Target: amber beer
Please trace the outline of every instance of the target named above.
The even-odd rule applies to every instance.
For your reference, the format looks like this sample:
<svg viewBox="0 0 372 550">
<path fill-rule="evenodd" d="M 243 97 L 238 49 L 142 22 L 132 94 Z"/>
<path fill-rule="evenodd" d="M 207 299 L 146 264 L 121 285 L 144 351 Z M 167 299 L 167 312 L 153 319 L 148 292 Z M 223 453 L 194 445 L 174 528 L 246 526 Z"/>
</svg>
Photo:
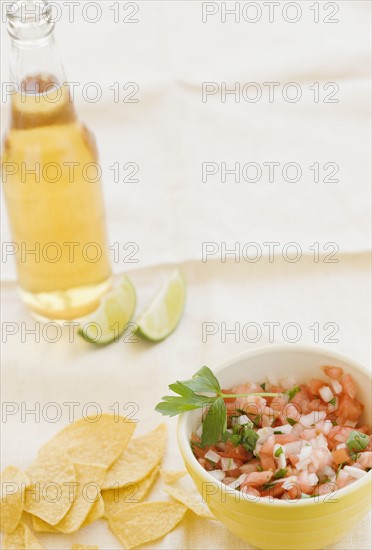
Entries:
<svg viewBox="0 0 372 550">
<path fill-rule="evenodd" d="M 9 131 L 4 142 L 2 164 L 3 185 L 17 264 L 19 286 L 22 298 L 32 311 L 43 318 L 61 320 L 67 320 L 83 316 L 95 309 L 101 296 L 110 285 L 111 272 L 107 248 L 103 201 L 97 153 L 94 137 L 77 118 L 68 86 L 50 73 L 41 72 L 14 78 L 18 84 L 18 91 L 12 96 L 11 123 Z M 22 21 L 13 18 L 12 37 L 14 42 L 13 46 L 21 51 L 20 55 L 26 55 L 28 42 L 21 49 L 18 44 L 22 41 Z M 50 36 L 42 41 L 48 27 L 47 23 L 34 22 L 40 27 L 40 51 L 50 47 Z M 40 61 L 46 58 L 38 52 L 37 43 L 32 45 Z M 44 64 L 51 68 L 53 59 Z M 23 62 L 22 72 L 28 71 Z M 17 32 L 21 35 L 16 40 L 14 36 Z"/>
</svg>

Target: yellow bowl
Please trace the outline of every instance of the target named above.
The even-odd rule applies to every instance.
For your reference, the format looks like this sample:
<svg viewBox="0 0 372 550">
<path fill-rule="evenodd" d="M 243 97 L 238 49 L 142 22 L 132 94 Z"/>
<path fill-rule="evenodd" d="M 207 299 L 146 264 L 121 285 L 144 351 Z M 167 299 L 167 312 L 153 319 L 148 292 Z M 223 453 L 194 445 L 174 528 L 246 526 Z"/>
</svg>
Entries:
<svg viewBox="0 0 372 550">
<path fill-rule="evenodd" d="M 198 490 L 214 515 L 230 530 L 240 538 L 261 549 L 280 550 L 300 550 L 321 549 L 337 540 L 349 531 L 367 512 L 371 503 L 371 472 L 347 487 L 316 499 L 304 499 L 297 502 L 289 502 L 282 500 L 255 499 L 229 488 L 216 480 L 198 463 L 193 454 L 189 443 L 192 432 L 201 425 L 201 411 L 197 410 L 181 414 L 178 424 L 178 442 L 186 467 L 193 479 Z M 222 386 L 227 388 L 248 381 L 259 381 L 267 375 L 281 378 L 292 376 L 300 383 L 312 378 L 324 375 L 320 368 L 325 365 L 339 366 L 352 375 L 358 386 L 358 397 L 365 406 L 362 421 L 367 424 L 371 416 L 371 375 L 362 365 L 347 357 L 318 347 L 288 346 L 268 346 L 249 351 L 224 364 L 215 370 Z"/>
</svg>

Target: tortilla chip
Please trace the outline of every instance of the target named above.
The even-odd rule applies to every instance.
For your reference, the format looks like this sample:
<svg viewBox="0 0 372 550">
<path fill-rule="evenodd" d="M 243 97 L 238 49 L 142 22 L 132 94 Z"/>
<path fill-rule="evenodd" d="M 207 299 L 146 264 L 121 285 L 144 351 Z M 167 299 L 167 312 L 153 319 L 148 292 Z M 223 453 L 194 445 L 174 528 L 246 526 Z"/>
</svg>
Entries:
<svg viewBox="0 0 372 550">
<path fill-rule="evenodd" d="M 98 546 L 94 545 L 95 546 L 90 545 L 74 544 L 73 543 L 72 550 L 99 550 Z"/>
<path fill-rule="evenodd" d="M 186 470 L 168 470 L 160 469 L 160 474 L 162 479 L 165 484 L 172 484 L 176 482 L 187 475 L 189 474 Z"/>
<path fill-rule="evenodd" d="M 50 525 L 43 520 L 36 516 L 33 515 L 31 516 L 32 520 L 32 525 L 33 529 L 37 532 L 52 533 L 58 533 L 58 530 L 54 527 Z"/>
<path fill-rule="evenodd" d="M 209 509 L 203 501 L 200 495 L 196 491 L 195 487 L 192 483 L 191 478 L 185 480 L 179 481 L 172 484 L 166 484 L 163 489 L 173 498 L 188 508 L 198 516 L 203 518 L 215 520 L 216 518 L 212 514 Z"/>
<path fill-rule="evenodd" d="M 59 532 L 66 533 L 71 533 L 75 532 L 79 529 L 86 519 L 93 506 L 100 496 L 100 487 L 104 478 L 106 473 L 106 469 L 100 465 L 86 464 L 81 464 L 75 463 L 74 468 L 78 485 L 75 490 L 75 498 L 70 509 L 61 521 L 55 527 Z"/>
<path fill-rule="evenodd" d="M 149 491 L 157 477 L 158 473 L 158 468 L 155 468 L 148 477 L 137 483 L 130 483 L 124 487 L 102 491 L 102 495 L 104 502 L 106 517 L 117 515 L 127 508 L 143 500 Z"/>
<path fill-rule="evenodd" d="M 165 424 L 161 424 L 157 428 L 145 435 L 135 439 L 130 442 L 125 450 L 108 471 L 105 480 L 101 489 L 117 488 L 122 487 L 129 483 L 138 483 L 150 474 L 159 464 L 164 454 L 166 439 L 166 428 Z"/>
<path fill-rule="evenodd" d="M 100 496 L 98 501 L 93 504 L 87 516 L 82 524 L 79 528 L 83 528 L 92 523 L 96 521 L 104 516 L 105 512 L 104 502 L 102 496 Z M 36 516 L 32 516 L 33 529 L 38 532 L 51 533 L 58 533 L 60 532 L 57 528 L 50 525 Z"/>
<path fill-rule="evenodd" d="M 82 528 L 96 521 L 104 516 L 105 512 L 104 501 L 101 495 L 98 501 L 94 503 L 89 513 L 81 527 Z"/>
<path fill-rule="evenodd" d="M 124 417 L 107 414 L 103 414 L 98 420 L 94 417 L 85 417 L 67 426 L 63 429 L 40 449 L 39 454 L 44 455 L 54 454 L 57 450 L 68 453 L 73 463 L 99 464 L 108 469 L 111 465 L 125 449 L 136 427 L 136 423 Z"/>
<path fill-rule="evenodd" d="M 29 477 L 32 485 L 25 490 L 25 502 L 24 509 L 28 512 L 44 520 L 50 525 L 54 526 L 58 524 L 66 514 L 72 505 L 72 500 L 71 496 L 73 485 L 76 481 L 74 468 L 68 456 L 58 453 L 54 455 L 39 456 L 27 471 Z"/>
<path fill-rule="evenodd" d="M 179 504 L 168 502 L 145 502 L 128 507 L 119 514 L 109 518 L 109 526 L 126 550 L 158 539 L 164 536 L 175 528 L 178 523 L 182 520 L 187 508 Z"/>
<path fill-rule="evenodd" d="M 3 538 L 2 546 L 3 550 L 44 550 L 44 548 L 37 540 L 32 532 L 26 524 L 20 523 L 16 529 L 12 534 L 5 534 Z"/>
<path fill-rule="evenodd" d="M 9 466 L 1 473 L 0 480 L 0 531 L 10 534 L 17 528 L 22 516 L 24 505 L 24 495 L 26 487 L 30 484 L 30 480 L 26 474 L 14 466 Z"/>
</svg>

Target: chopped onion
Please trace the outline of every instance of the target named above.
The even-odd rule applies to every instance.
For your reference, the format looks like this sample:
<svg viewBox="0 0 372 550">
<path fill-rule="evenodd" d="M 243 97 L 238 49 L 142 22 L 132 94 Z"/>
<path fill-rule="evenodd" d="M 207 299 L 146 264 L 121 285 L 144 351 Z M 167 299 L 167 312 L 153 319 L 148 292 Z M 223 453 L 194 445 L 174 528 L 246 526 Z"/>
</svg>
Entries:
<svg viewBox="0 0 372 550">
<path fill-rule="evenodd" d="M 347 471 L 350 476 L 356 479 L 358 479 L 362 477 L 367 474 L 367 472 L 361 469 L 351 466 L 346 466 L 345 465 L 344 470 Z"/>
<path fill-rule="evenodd" d="M 343 389 L 341 385 L 337 380 L 333 379 L 331 379 L 330 383 L 335 394 L 339 394 L 341 393 Z"/>
<path fill-rule="evenodd" d="M 332 400 L 334 396 L 329 386 L 324 386 L 319 389 L 319 393 L 323 401 L 327 403 Z"/>
<path fill-rule="evenodd" d="M 215 463 L 217 463 L 221 460 L 221 456 L 212 450 L 211 449 L 205 454 L 204 458 L 205 458 Z"/>
<path fill-rule="evenodd" d="M 304 446 L 301 450 L 299 454 L 299 458 L 301 462 L 302 461 L 309 459 L 311 454 L 313 450 L 313 449 L 310 445 L 308 446 Z"/>
<path fill-rule="evenodd" d="M 243 474 L 240 476 L 235 480 L 228 485 L 229 488 L 231 488 L 235 489 L 241 485 L 245 480 L 246 478 L 246 474 Z"/>
<path fill-rule="evenodd" d="M 218 470 L 213 470 L 208 473 L 217 480 L 219 481 L 223 481 L 223 480 L 226 476 L 225 472 L 221 470 L 217 469 Z"/>
<path fill-rule="evenodd" d="M 339 443 L 341 444 L 337 445 L 336 449 L 348 448 L 346 447 L 348 446 L 344 443 Z"/>
<path fill-rule="evenodd" d="M 312 411 L 312 412 L 306 415 L 302 415 L 300 418 L 300 423 L 304 426 L 308 428 L 309 428 L 318 422 L 325 419 L 327 414 L 323 411 Z"/>
<path fill-rule="evenodd" d="M 308 479 L 310 486 L 316 486 L 319 480 L 318 476 L 314 473 L 310 473 L 312 474 L 309 474 Z"/>
<path fill-rule="evenodd" d="M 286 455 L 286 456 L 295 455 L 299 453 L 301 449 L 302 444 L 301 441 L 293 441 L 295 442 L 290 442 L 284 445 L 283 446 L 284 451 Z"/>
<path fill-rule="evenodd" d="M 235 461 L 231 458 L 227 458 L 223 457 L 221 459 L 221 466 L 223 471 L 232 470 L 239 468 Z"/>
<path fill-rule="evenodd" d="M 253 426 L 253 422 L 249 419 L 247 415 L 242 415 L 236 418 L 233 418 L 233 424 L 243 425 L 248 424 L 251 426 Z"/>
<path fill-rule="evenodd" d="M 290 476 L 286 478 L 282 486 L 285 490 L 289 490 L 293 485 L 294 482 L 295 484 L 297 480 L 297 476 Z"/>
<path fill-rule="evenodd" d="M 322 430 L 325 435 L 328 435 L 331 430 L 333 426 L 331 421 L 330 420 L 326 420 L 323 425 Z"/>
<path fill-rule="evenodd" d="M 296 386 L 296 380 L 292 377 L 286 377 L 288 378 L 281 379 L 280 382 L 281 386 L 286 390 L 288 390 Z"/>
<path fill-rule="evenodd" d="M 284 434 L 288 434 L 292 432 L 293 428 L 294 427 L 289 424 L 285 424 L 285 425 L 278 426 L 274 428 L 274 431 L 279 431 L 283 433 Z"/>
<path fill-rule="evenodd" d="M 203 426 L 201 425 L 196 431 L 195 433 L 198 438 L 201 438 L 202 436 Z"/>
<path fill-rule="evenodd" d="M 324 436 L 323 434 L 319 434 L 316 439 L 316 443 L 318 448 L 327 448 L 328 450 L 328 444 L 327 440 Z"/>
<path fill-rule="evenodd" d="M 266 442 L 267 439 L 274 433 L 274 429 L 271 427 L 265 427 L 258 430 L 257 429 L 257 433 L 259 436 L 259 440 L 258 438 L 257 443 L 261 445 Z"/>
<path fill-rule="evenodd" d="M 335 475 L 335 471 L 328 465 L 324 467 L 322 471 L 324 475 L 330 478 L 334 477 Z"/>
</svg>

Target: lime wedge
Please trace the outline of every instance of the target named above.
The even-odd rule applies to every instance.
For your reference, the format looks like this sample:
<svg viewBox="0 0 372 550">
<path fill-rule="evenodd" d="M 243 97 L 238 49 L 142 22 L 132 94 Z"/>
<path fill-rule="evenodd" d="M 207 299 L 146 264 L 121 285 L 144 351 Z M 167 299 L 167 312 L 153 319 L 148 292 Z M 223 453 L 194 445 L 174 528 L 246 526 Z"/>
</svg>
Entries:
<svg viewBox="0 0 372 550">
<path fill-rule="evenodd" d="M 100 345 L 105 345 L 118 339 L 125 331 L 129 322 L 133 316 L 136 304 L 136 295 L 134 287 L 128 277 L 124 276 L 119 286 L 103 296 L 100 305 L 96 311 L 82 320 L 80 328 L 78 332 L 86 341 Z"/>
<path fill-rule="evenodd" d="M 140 316 L 136 322 L 139 334 L 148 340 L 158 342 L 164 339 L 172 333 L 176 328 L 181 318 L 184 307 L 186 291 L 186 284 L 179 270 L 175 270 L 170 277 L 156 295 L 146 310 Z"/>
</svg>

